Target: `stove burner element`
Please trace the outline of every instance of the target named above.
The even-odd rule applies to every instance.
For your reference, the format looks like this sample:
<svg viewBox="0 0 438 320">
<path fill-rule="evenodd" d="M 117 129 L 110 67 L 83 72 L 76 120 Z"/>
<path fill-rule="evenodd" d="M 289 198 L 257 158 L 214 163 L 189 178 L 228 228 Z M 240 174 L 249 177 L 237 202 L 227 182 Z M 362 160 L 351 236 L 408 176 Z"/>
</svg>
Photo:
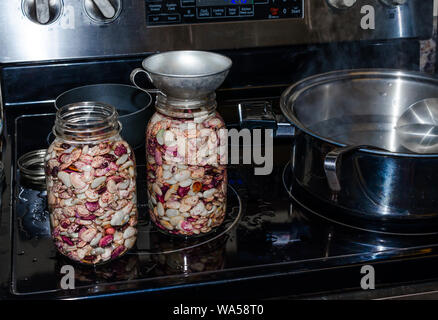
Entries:
<svg viewBox="0 0 438 320">
<path fill-rule="evenodd" d="M 294 202 L 308 212 L 319 217 L 328 222 L 352 230 L 358 230 L 371 233 L 398 236 L 415 236 L 438 235 L 436 221 L 429 221 L 429 223 L 414 224 L 413 220 L 410 224 L 381 221 L 374 221 L 362 219 L 358 217 L 354 219 L 347 217 L 343 212 L 344 209 L 335 207 L 325 202 L 310 194 L 296 182 L 293 173 L 290 160 L 284 167 L 282 177 L 283 185 L 286 191 Z"/>
<path fill-rule="evenodd" d="M 237 191 L 230 185 L 228 185 L 227 202 L 227 212 L 224 221 L 222 225 L 207 235 L 204 235 L 200 237 L 188 238 L 184 241 L 179 237 L 163 233 L 152 224 L 149 220 L 146 222 L 144 221 L 139 229 L 137 244 L 136 245 L 137 249 L 136 254 L 141 255 L 166 254 L 174 253 L 186 250 L 194 249 L 208 244 L 214 242 L 220 238 L 230 236 L 233 229 L 237 226 L 241 219 L 242 211 L 242 206 L 241 199 Z M 153 241 L 153 239 L 158 239 L 158 241 Z"/>
</svg>

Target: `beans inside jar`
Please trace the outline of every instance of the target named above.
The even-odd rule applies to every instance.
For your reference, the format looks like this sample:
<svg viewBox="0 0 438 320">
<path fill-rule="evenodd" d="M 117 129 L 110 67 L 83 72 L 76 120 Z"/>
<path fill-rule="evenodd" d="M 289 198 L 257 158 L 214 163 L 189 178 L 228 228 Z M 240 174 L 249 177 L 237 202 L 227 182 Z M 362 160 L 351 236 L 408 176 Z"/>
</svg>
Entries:
<svg viewBox="0 0 438 320">
<path fill-rule="evenodd" d="M 175 116 L 170 116 L 157 112 L 150 120 L 147 130 L 147 158 L 149 210 L 152 221 L 161 229 L 171 234 L 185 236 L 191 236 L 208 233 L 224 221 L 226 210 L 227 173 L 225 164 L 227 136 L 223 120 L 217 112 L 213 112 L 210 116 L 198 119 L 182 118 Z"/>
<path fill-rule="evenodd" d="M 137 210 L 135 157 L 129 145 L 118 135 L 119 129 L 112 133 L 112 128 L 106 136 L 111 137 L 95 143 L 82 143 L 66 142 L 64 135 L 60 135 L 48 148 L 46 158 L 46 180 L 53 239 L 59 252 L 76 261 L 89 264 L 97 264 L 119 257 L 132 247 L 136 241 L 138 212 Z M 62 123 L 57 125 L 62 127 Z"/>
</svg>

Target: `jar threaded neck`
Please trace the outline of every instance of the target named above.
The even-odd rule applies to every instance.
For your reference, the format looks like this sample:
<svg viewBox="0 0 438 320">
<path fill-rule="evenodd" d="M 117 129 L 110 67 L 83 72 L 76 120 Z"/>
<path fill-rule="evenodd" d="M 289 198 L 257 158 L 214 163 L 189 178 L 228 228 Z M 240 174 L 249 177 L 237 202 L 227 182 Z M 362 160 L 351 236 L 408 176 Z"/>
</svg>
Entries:
<svg viewBox="0 0 438 320">
<path fill-rule="evenodd" d="M 121 130 L 121 125 L 118 120 L 118 114 L 115 108 L 111 105 L 95 102 L 80 102 L 67 105 L 59 109 L 56 115 L 55 125 L 53 131 L 56 137 L 68 141 L 80 143 L 84 143 L 95 142 L 108 139 L 119 134 Z"/>
<path fill-rule="evenodd" d="M 215 111 L 217 106 L 216 97 L 214 92 L 203 98 L 196 100 L 185 100 L 168 97 L 163 94 L 158 94 L 156 100 L 156 104 L 155 106 L 158 111 L 163 114 L 172 117 L 191 119 L 198 117 L 203 117 L 207 116 L 211 114 Z"/>
</svg>

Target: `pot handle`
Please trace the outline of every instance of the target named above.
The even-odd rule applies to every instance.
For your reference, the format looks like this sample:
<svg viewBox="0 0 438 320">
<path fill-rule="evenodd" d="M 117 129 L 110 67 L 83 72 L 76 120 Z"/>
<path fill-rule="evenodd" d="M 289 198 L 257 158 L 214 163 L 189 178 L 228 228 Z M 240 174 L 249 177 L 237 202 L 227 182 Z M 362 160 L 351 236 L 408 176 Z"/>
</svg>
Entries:
<svg viewBox="0 0 438 320">
<path fill-rule="evenodd" d="M 368 145 L 351 145 L 353 146 L 348 146 L 334 149 L 327 154 L 324 160 L 324 169 L 329 187 L 333 192 L 340 192 L 341 188 L 340 179 L 339 179 L 341 167 L 342 157 L 346 154 L 350 152 L 358 150 L 364 148 L 376 150 L 381 151 L 389 152 L 388 150 Z"/>
<path fill-rule="evenodd" d="M 278 115 L 273 112 L 271 104 L 269 101 L 251 101 L 251 102 L 238 103 L 239 122 L 240 128 L 254 129 L 258 128 L 269 129 L 273 129 L 276 138 L 290 138 L 295 136 L 295 127 L 287 121 L 287 119 L 282 115 Z"/>
<path fill-rule="evenodd" d="M 145 70 L 141 68 L 136 68 L 131 72 L 130 76 L 130 80 L 133 85 L 139 89 L 148 93 L 155 94 L 160 93 L 160 90 L 156 89 L 146 89 L 141 87 L 136 83 L 135 78 L 139 73 L 145 73 L 148 79 L 151 83 L 153 83 L 152 79 L 149 73 Z"/>
</svg>

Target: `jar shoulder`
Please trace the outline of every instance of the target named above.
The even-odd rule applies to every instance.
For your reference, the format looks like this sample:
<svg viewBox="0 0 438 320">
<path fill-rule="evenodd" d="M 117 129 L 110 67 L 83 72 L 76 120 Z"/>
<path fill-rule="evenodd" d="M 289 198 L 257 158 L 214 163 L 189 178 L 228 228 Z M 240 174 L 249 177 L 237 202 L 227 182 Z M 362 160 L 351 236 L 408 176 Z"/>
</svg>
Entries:
<svg viewBox="0 0 438 320">
<path fill-rule="evenodd" d="M 151 129 L 159 123 L 160 128 L 181 127 L 188 124 L 195 124 L 199 127 L 221 128 L 225 126 L 225 123 L 221 115 L 216 111 L 204 116 L 188 118 L 176 117 L 165 115 L 157 111 L 153 115 L 150 119 L 148 123 L 147 130 Z"/>
</svg>

